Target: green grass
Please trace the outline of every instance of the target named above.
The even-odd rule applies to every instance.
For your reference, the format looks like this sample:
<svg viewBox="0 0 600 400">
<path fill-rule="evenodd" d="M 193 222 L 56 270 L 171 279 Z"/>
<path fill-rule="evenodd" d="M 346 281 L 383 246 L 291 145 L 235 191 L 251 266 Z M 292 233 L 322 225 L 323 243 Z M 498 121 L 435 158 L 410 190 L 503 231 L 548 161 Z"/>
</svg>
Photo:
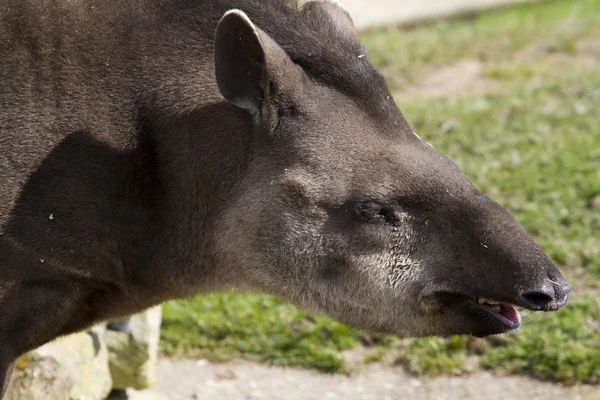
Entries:
<svg viewBox="0 0 600 400">
<path fill-rule="evenodd" d="M 457 374 L 464 371 L 466 356 L 475 351 L 469 346 L 470 338 L 463 336 L 456 336 L 446 339 L 433 337 L 424 339 L 407 339 L 400 342 L 396 347 L 398 351 L 397 362 L 404 364 L 409 370 L 417 375 L 430 376 L 445 373 Z"/>
<path fill-rule="evenodd" d="M 256 294 L 224 293 L 198 297 L 194 299 L 169 303 L 164 308 L 161 348 L 166 354 L 207 358 L 214 361 L 224 361 L 242 356 L 248 360 L 263 361 L 278 365 L 291 365 L 317 369 L 330 372 L 342 372 L 345 366 L 339 353 L 352 347 L 360 336 L 358 332 L 322 316 L 313 316 L 276 299 Z"/>
<path fill-rule="evenodd" d="M 495 63 L 500 65 L 504 62 L 514 65 L 515 61 L 509 60 L 515 56 L 530 56 L 537 63 L 543 63 L 544 54 L 559 53 L 575 53 L 577 40 L 600 35 L 598 20 L 600 13 L 600 0 L 555 0 L 512 7 L 493 12 L 483 13 L 470 18 L 442 21 L 426 26 L 420 26 L 412 29 L 390 28 L 375 30 L 361 35 L 371 61 L 381 67 L 388 77 L 401 76 L 411 81 L 424 67 L 447 65 L 464 58 L 476 59 L 488 63 Z M 506 74 L 504 78 L 513 78 Z M 596 56 L 600 49 L 596 48 Z"/>
<path fill-rule="evenodd" d="M 238 357 L 282 365 L 290 365 L 341 373 L 349 369 L 342 352 L 369 341 L 370 351 L 361 362 L 378 361 L 390 355 L 416 374 L 460 373 L 471 369 L 474 358 L 476 368 L 499 369 L 530 374 L 567 383 L 581 382 L 600 383 L 600 207 L 589 206 L 600 191 L 600 46 L 589 46 L 582 56 L 580 43 L 600 43 L 600 0 L 563 0 L 515 7 L 467 19 L 435 23 L 415 28 L 378 30 L 361 35 L 371 59 L 382 67 L 397 93 L 399 106 L 419 135 L 455 161 L 480 190 L 507 208 L 526 228 L 573 282 L 575 288 L 568 305 L 556 313 L 524 313 L 522 326 L 516 334 L 482 340 L 464 337 L 398 340 L 390 337 L 372 336 L 357 332 L 325 317 L 314 316 L 267 296 L 231 293 L 202 296 L 165 305 L 161 345 L 164 353 L 176 356 L 205 357 L 214 360 L 227 360 Z M 493 83 L 494 90 L 459 94 L 438 99 L 403 96 L 402 81 L 417 85 L 420 72 L 454 63 L 462 58 L 482 61 L 484 77 Z"/>
<path fill-rule="evenodd" d="M 493 346 L 483 353 L 482 365 L 487 368 L 503 368 L 515 372 L 525 371 L 542 378 L 550 378 L 568 383 L 583 382 L 600 383 L 600 310 L 591 298 L 575 299 L 563 312 L 554 313 L 550 315 L 533 314 L 528 317 L 530 327 L 517 335 L 511 335 L 509 342 L 500 346 Z"/>
</svg>

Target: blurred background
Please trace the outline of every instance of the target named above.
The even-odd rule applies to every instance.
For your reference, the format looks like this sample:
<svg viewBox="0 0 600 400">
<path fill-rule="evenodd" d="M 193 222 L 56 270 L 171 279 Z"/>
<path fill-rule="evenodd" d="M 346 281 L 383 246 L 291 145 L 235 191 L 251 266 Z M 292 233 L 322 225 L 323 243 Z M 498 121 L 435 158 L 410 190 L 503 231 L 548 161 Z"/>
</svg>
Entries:
<svg viewBox="0 0 600 400">
<path fill-rule="evenodd" d="M 465 337 L 413 339 L 404 340 L 352 330 L 325 317 L 312 315 L 269 296 L 255 294 L 221 293 L 172 302 L 149 314 L 138 315 L 123 339 L 113 339 L 110 357 L 128 359 L 117 374 L 135 376 L 119 385 L 141 389 L 150 386 L 152 391 L 113 392 L 113 398 L 194 399 L 499 399 L 600 399 L 600 0 L 342 0 L 353 16 L 369 58 L 385 76 L 404 115 L 419 135 L 457 163 L 478 189 L 511 211 L 559 266 L 574 287 L 569 304 L 556 313 L 523 313 L 523 326 L 514 334 L 481 339 Z M 137 370 L 143 364 L 145 376 Z"/>
</svg>

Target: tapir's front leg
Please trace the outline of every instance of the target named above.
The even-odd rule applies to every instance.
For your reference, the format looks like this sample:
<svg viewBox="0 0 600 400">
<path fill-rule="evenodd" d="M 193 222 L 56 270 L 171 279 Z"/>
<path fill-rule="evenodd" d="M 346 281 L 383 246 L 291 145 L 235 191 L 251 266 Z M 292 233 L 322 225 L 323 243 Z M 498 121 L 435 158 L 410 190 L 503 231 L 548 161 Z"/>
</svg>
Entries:
<svg viewBox="0 0 600 400">
<path fill-rule="evenodd" d="M 9 359 L 9 357 L 2 359 L 0 369 L 0 399 L 4 398 L 6 392 L 15 366 L 16 360 Z"/>
<path fill-rule="evenodd" d="M 79 327 L 72 328 L 74 324 L 83 326 L 83 321 L 93 318 L 87 305 L 88 301 L 85 297 L 87 282 L 69 272 L 55 266 L 47 260 L 42 261 L 38 258 L 34 258 L 26 251 L 21 251 L 20 247 L 5 237 L 0 237 L 0 388 L 3 398 L 8 386 L 15 363 L 18 357 L 50 341 Z"/>
<path fill-rule="evenodd" d="M 39 281 L 28 280 L 14 284 L 2 298 L 0 302 L 0 387 L 1 393 L 0 400 L 5 396 L 17 358 L 26 353 L 44 344 L 53 340 L 64 333 L 64 328 L 72 319 L 78 303 L 77 290 L 65 287 L 68 283 L 61 284 L 50 280 L 43 279 Z"/>
<path fill-rule="evenodd" d="M 18 357 L 54 339 L 60 335 L 60 328 L 69 320 L 72 308 L 67 306 L 69 298 L 74 298 L 69 293 L 46 286 L 43 282 L 37 283 L 41 286 L 29 286 L 29 282 L 13 285 L 22 288 L 21 290 L 9 290 L 10 296 L 4 296 L 0 302 L 0 400 L 4 398 Z"/>
</svg>

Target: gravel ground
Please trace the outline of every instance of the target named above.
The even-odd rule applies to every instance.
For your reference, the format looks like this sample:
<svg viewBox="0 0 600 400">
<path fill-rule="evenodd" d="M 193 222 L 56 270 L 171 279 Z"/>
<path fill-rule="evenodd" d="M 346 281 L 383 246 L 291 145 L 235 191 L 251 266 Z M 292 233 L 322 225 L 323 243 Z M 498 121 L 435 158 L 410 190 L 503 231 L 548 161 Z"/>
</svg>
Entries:
<svg viewBox="0 0 600 400">
<path fill-rule="evenodd" d="M 428 379 L 418 379 L 408 374 L 400 367 L 391 368 L 376 364 L 353 376 L 322 374 L 304 370 L 268 366 L 241 361 L 223 364 L 215 364 L 202 360 L 182 360 L 160 359 L 157 369 L 157 383 L 152 391 L 172 400 L 206 399 L 247 400 L 316 400 L 333 399 L 356 400 L 391 400 L 400 399 L 423 400 L 464 400 L 473 399 L 496 400 L 600 400 L 600 385 L 565 387 L 548 382 L 543 382 L 522 376 L 495 376 L 485 372 L 480 372 L 464 377 L 440 377 Z"/>
</svg>

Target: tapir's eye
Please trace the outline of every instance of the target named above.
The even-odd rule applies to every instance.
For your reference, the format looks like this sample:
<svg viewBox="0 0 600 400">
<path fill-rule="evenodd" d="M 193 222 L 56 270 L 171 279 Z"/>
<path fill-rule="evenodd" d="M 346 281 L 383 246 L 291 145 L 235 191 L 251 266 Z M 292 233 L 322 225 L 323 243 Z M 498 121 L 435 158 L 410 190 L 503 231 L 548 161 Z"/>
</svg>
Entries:
<svg viewBox="0 0 600 400">
<path fill-rule="evenodd" d="M 379 203 L 372 201 L 358 202 L 354 208 L 355 213 L 361 221 L 368 223 L 393 223 L 397 221 L 397 217 L 393 209 Z"/>
</svg>

